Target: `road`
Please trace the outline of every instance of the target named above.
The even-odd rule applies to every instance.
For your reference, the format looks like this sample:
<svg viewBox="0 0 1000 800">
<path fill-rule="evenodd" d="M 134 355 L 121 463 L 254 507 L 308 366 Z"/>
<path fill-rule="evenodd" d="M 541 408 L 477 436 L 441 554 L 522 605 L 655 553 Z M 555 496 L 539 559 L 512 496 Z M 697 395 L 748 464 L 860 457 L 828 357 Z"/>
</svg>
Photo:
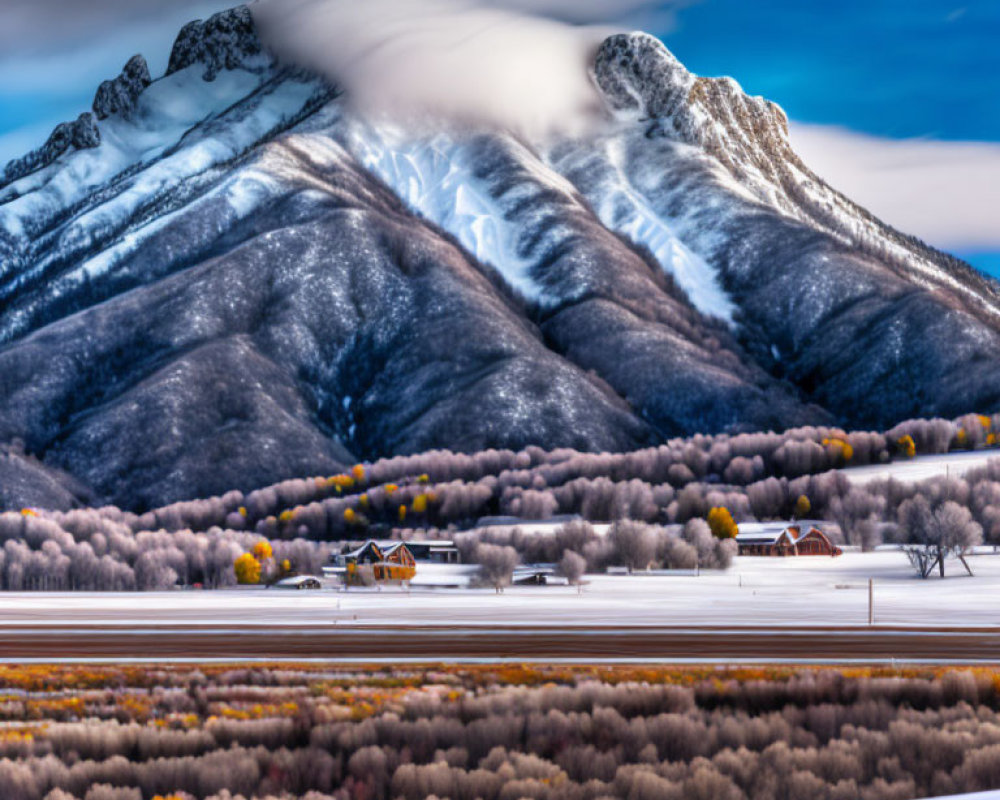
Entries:
<svg viewBox="0 0 1000 800">
<path fill-rule="evenodd" d="M 495 659 L 512 660 L 672 660 L 851 661 L 855 660 L 940 661 L 1000 661 L 1000 627 L 966 628 L 911 628 L 895 626 L 853 627 L 673 627 L 645 626 L 568 628 L 548 626 L 360 626 L 331 624 L 323 626 L 206 626 L 172 625 L 129 628 L 106 626 L 0 626 L 0 656 L 4 661 L 101 659 L 202 660 L 254 659 L 449 660 Z"/>
</svg>

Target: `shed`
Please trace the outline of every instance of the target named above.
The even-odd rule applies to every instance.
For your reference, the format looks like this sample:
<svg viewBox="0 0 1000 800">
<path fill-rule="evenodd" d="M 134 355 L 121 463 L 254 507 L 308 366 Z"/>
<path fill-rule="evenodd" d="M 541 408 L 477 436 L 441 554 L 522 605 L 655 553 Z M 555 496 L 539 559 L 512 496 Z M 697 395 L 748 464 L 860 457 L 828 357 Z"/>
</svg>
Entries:
<svg viewBox="0 0 1000 800">
<path fill-rule="evenodd" d="M 424 562 L 450 564 L 461 562 L 459 551 L 453 540 L 410 540 L 405 543 L 416 562 Z"/>
<path fill-rule="evenodd" d="M 517 585 L 568 585 L 568 580 L 557 572 L 555 565 L 551 564 L 525 564 L 516 566 L 512 574 L 512 584 Z"/>
<path fill-rule="evenodd" d="M 309 575 L 300 575 L 298 576 L 293 576 L 282 579 L 273 584 L 274 588 L 284 589 L 305 590 L 313 590 L 320 589 L 321 585 L 320 581 L 317 577 Z"/>
</svg>

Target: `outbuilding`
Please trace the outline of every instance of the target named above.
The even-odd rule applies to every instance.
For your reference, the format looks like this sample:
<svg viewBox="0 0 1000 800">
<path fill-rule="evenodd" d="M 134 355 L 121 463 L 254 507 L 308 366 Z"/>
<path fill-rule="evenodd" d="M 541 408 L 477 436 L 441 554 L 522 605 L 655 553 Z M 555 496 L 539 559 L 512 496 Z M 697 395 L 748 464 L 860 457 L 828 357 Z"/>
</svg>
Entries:
<svg viewBox="0 0 1000 800">
<path fill-rule="evenodd" d="M 300 575 L 283 578 L 272 585 L 276 588 L 283 589 L 306 590 L 316 590 L 321 589 L 321 582 L 317 577 L 309 575 Z"/>
<path fill-rule="evenodd" d="M 780 522 L 776 523 L 741 523 L 736 538 L 739 555 L 786 556 L 821 555 L 834 557 L 841 555 L 842 550 L 831 542 L 824 532 L 814 524 L 806 522 L 795 522 L 789 523 Z"/>
<path fill-rule="evenodd" d="M 460 553 L 454 542 L 450 540 L 410 540 L 406 542 L 406 546 L 417 563 L 421 562 L 447 564 L 456 564 L 460 562 Z"/>
</svg>

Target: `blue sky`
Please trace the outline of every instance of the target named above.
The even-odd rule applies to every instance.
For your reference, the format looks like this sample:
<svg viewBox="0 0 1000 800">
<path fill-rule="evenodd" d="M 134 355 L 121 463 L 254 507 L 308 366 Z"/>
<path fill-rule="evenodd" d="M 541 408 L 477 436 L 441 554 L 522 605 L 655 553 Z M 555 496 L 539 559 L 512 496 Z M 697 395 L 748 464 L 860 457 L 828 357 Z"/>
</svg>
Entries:
<svg viewBox="0 0 1000 800">
<path fill-rule="evenodd" d="M 585 7 L 590 19 L 644 19 L 691 70 L 703 75 L 733 75 L 748 91 L 777 101 L 800 127 L 793 130 L 793 142 L 825 178 L 894 223 L 1000 276 L 1000 202 L 996 206 L 995 227 L 979 197 L 994 184 L 991 170 L 1000 170 L 1000 0 L 676 0 L 660 3 L 631 0 L 509 0 L 518 6 L 579 15 Z M 55 123 L 86 109 L 100 80 L 113 76 L 134 52 L 144 53 L 155 76 L 164 69 L 173 37 L 185 21 L 231 5 L 223 0 L 3 0 L 0 16 L 0 163 L 42 142 Z M 996 150 L 950 146 L 962 142 L 996 143 Z M 885 144 L 917 139 L 924 147 L 885 148 Z"/>
<path fill-rule="evenodd" d="M 733 75 L 747 91 L 777 101 L 794 121 L 832 126 L 887 139 L 919 139 L 931 142 L 964 141 L 1000 143 L 1000 2 L 996 0 L 839 0 L 830 3 L 810 0 L 703 0 L 676 11 L 673 29 L 657 32 L 683 63 L 699 75 Z M 976 240 L 964 245 L 959 233 L 954 241 L 935 242 L 972 261 L 978 267 L 1000 277 L 1000 246 Z M 994 214 L 1000 242 L 1000 204 Z M 926 239 L 936 238 L 925 231 L 909 230 Z M 823 175 L 838 185 L 837 175 Z M 850 195 L 850 186 L 841 186 Z"/>
<path fill-rule="evenodd" d="M 748 91 L 777 100 L 793 120 L 840 125 L 862 132 L 893 138 L 925 137 L 935 139 L 1000 141 L 1000 3 L 995 0 L 839 0 L 827 3 L 808 0 L 706 0 L 676 12 L 676 29 L 661 36 L 687 67 L 700 74 L 732 74 Z"/>
</svg>

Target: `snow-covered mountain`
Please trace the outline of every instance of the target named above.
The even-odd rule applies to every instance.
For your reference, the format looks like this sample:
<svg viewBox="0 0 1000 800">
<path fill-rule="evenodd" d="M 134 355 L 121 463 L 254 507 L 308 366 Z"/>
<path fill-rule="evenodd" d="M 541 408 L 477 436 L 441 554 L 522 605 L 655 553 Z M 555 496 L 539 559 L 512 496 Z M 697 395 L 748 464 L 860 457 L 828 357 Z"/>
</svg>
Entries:
<svg viewBox="0 0 1000 800">
<path fill-rule="evenodd" d="M 824 183 L 790 149 L 784 115 L 774 104 L 744 95 L 735 81 L 694 77 L 653 36 L 613 35 L 598 50 L 592 75 L 607 107 L 606 120 L 589 134 L 534 141 L 495 129 L 412 131 L 355 114 L 335 85 L 275 59 L 261 46 L 247 7 L 186 25 L 177 39 L 166 75 L 153 81 L 140 56 L 98 89 L 93 111 L 57 129 L 43 147 L 8 165 L 0 178 L 0 443 L 20 443 L 0 460 L 0 475 L 61 505 L 80 492 L 133 507 L 334 471 L 346 463 L 432 447 L 630 449 L 680 434 L 826 423 L 883 427 L 905 417 L 994 410 L 1000 397 L 1000 301 L 995 284 L 966 265 L 889 228 Z"/>
</svg>

